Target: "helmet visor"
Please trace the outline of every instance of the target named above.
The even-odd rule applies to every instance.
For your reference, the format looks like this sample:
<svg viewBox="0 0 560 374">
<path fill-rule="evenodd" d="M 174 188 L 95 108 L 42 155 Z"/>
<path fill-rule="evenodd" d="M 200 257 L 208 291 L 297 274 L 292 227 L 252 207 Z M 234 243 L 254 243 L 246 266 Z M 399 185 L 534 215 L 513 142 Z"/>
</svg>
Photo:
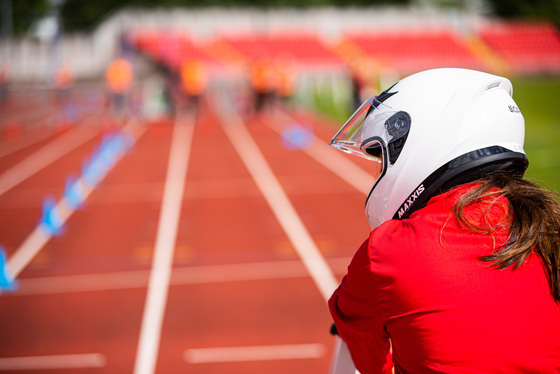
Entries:
<svg viewBox="0 0 560 374">
<path fill-rule="evenodd" d="M 364 102 L 332 139 L 329 145 L 348 153 L 381 163 L 384 162 L 384 152 L 388 151 L 384 148 L 390 145 L 404 143 L 404 141 L 398 142 L 401 139 L 405 139 L 410 128 L 410 116 L 406 112 L 397 110 L 377 100 L 374 95 Z"/>
</svg>

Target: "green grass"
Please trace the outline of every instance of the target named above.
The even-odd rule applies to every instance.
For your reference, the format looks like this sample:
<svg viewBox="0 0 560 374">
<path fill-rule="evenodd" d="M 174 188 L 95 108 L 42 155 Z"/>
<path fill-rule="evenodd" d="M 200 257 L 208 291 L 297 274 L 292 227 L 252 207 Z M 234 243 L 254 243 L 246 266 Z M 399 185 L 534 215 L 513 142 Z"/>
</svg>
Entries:
<svg viewBox="0 0 560 374">
<path fill-rule="evenodd" d="M 526 125 L 525 150 L 529 159 L 530 164 L 526 174 L 528 178 L 560 193 L 560 77 L 534 77 L 532 78 L 517 78 L 511 79 L 514 87 L 513 97 L 523 113 Z"/>
<path fill-rule="evenodd" d="M 525 148 L 530 164 L 526 174 L 528 178 L 556 192 L 560 192 L 560 76 L 533 77 L 511 78 L 514 89 L 514 99 L 522 111 L 526 124 Z M 351 114 L 348 86 L 339 81 L 319 85 L 307 92 L 307 104 L 315 110 L 332 118 L 341 126 Z M 338 90 L 343 94 L 333 95 L 334 90 Z"/>
</svg>

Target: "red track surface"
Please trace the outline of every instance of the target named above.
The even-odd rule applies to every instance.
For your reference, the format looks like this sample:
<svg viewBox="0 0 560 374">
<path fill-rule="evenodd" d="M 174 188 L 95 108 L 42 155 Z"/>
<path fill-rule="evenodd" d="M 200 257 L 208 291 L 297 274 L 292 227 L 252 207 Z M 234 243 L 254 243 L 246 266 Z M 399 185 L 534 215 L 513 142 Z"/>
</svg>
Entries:
<svg viewBox="0 0 560 374">
<path fill-rule="evenodd" d="M 156 353 L 155 373 L 327 373 L 334 339 L 328 332 L 331 321 L 324 299 L 284 230 L 224 130 L 216 113 L 207 109 L 195 124 L 173 256 L 172 270 Z M 153 259 L 174 126 L 168 123 L 137 125 L 143 129 L 133 148 L 108 173 L 81 207 L 70 216 L 61 235 L 52 237 L 17 277 L 18 290 L 0 295 L 0 372 L 9 366 L 5 359 L 38 356 L 80 355 L 88 367 L 60 369 L 17 370 L 22 373 L 133 373 L 140 339 L 149 277 Z M 301 150 L 287 150 L 274 126 L 284 126 L 285 117 L 246 122 L 247 128 L 316 245 L 339 281 L 352 254 L 369 232 L 363 212 L 364 194 Z M 0 242 L 10 259 L 39 223 L 44 196 L 62 197 L 67 174 L 80 175 L 83 161 L 92 154 L 101 142 L 102 126 L 94 126 L 97 135 L 0 195 Z M 43 147 L 84 128 L 82 122 L 62 134 L 48 133 L 48 128 L 28 126 L 15 137 L 1 139 L 1 147 L 13 147 L 40 132 L 47 132 L 46 139 L 0 158 L 0 174 L 5 172 Z M 257 347 L 276 346 L 272 351 L 279 354 L 293 345 L 297 355 L 257 360 L 235 350 L 233 362 L 222 350 L 211 361 L 207 348 L 251 347 L 246 354 L 255 354 Z M 315 118 L 308 118 L 322 144 L 335 132 Z"/>
</svg>

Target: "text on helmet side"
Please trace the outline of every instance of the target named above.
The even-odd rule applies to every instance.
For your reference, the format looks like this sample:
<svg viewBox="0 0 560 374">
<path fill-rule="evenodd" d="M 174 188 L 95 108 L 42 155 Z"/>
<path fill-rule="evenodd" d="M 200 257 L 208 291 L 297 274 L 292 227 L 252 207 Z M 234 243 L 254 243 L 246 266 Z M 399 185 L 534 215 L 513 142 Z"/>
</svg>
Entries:
<svg viewBox="0 0 560 374">
<path fill-rule="evenodd" d="M 422 183 L 408 198 L 405 202 L 404 205 L 403 203 L 398 211 L 399 220 L 413 204 L 419 196 L 423 193 L 425 189 Z"/>
</svg>

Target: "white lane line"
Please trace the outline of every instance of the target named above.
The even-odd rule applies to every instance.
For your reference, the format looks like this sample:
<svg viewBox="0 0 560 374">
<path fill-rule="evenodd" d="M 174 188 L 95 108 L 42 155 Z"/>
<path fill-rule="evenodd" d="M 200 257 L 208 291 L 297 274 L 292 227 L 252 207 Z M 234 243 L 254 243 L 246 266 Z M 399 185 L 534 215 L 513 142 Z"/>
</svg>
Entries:
<svg viewBox="0 0 560 374">
<path fill-rule="evenodd" d="M 245 164 L 267 202 L 273 211 L 319 290 L 325 301 L 329 299 L 331 295 L 338 286 L 338 282 L 332 272 L 293 206 L 243 122 L 236 112 L 231 108 L 227 113 L 220 113 L 222 125 L 234 147 Z"/>
<path fill-rule="evenodd" d="M 50 239 L 52 237 L 52 233 L 45 229 L 41 223 L 40 223 L 12 255 L 9 259 L 7 264 L 9 273 L 12 277 L 16 278 L 19 274 L 31 261 Z M 68 201 L 64 195 L 57 203 L 55 208 L 59 215 L 61 224 L 64 224 L 71 215 L 76 211 Z M 139 129 L 132 129 L 134 126 L 131 121 L 125 130 L 135 134 L 132 138 L 133 143 L 145 132 L 146 128 L 144 125 Z M 87 199 L 93 190 L 89 188 L 87 183 L 80 177 L 77 182 L 81 184 L 84 202 Z"/>
<path fill-rule="evenodd" d="M 4 358 L 0 358 L 0 371 L 29 370 L 52 370 L 78 368 L 89 368 L 104 367 L 107 361 L 104 355 L 97 353 L 92 353 L 90 354 L 56 355 L 48 356 L 35 356 Z"/>
<path fill-rule="evenodd" d="M 25 135 L 25 139 L 18 143 L 5 143 L 5 142 L 1 144 L 0 154 L 0 158 L 4 157 L 10 154 L 17 152 L 41 141 L 45 140 L 50 137 L 53 136 L 54 132 L 50 131 L 46 133 L 36 133 L 32 135 Z"/>
<path fill-rule="evenodd" d="M 0 196 L 6 192 L 49 165 L 71 151 L 77 148 L 92 138 L 99 133 L 99 128 L 93 129 L 89 127 L 78 127 L 73 131 L 60 137 L 46 145 L 27 158 L 21 161 L 0 175 Z"/>
<path fill-rule="evenodd" d="M 330 147 L 325 143 L 316 137 L 314 137 L 312 142 L 309 147 L 303 148 L 302 150 L 335 174 L 364 194 L 367 195 L 373 186 L 374 178 L 372 173 L 369 173 L 348 159 L 348 157 L 341 152 Z M 275 112 L 279 117 L 284 118 L 283 122 L 292 123 L 295 121 L 290 115 L 277 108 Z M 282 125 L 271 125 L 270 127 L 280 134 L 282 133 Z"/>
<path fill-rule="evenodd" d="M 147 286 L 150 273 L 149 270 L 141 270 L 137 271 L 128 271 L 107 273 L 87 274 L 31 278 L 18 279 L 18 287 L 16 292 L 6 294 L 5 297 L 14 296 L 20 296 L 46 294 L 52 294 L 94 291 L 103 291 L 118 290 L 136 288 L 143 288 Z"/>
<path fill-rule="evenodd" d="M 373 175 L 365 171 L 354 163 L 349 160 L 339 151 L 332 149 L 327 145 L 315 138 L 310 147 L 304 150 L 312 157 L 341 178 L 361 192 L 365 195 L 367 195 L 373 185 L 374 180 Z"/>
<path fill-rule="evenodd" d="M 31 261 L 50 239 L 52 237 L 52 233 L 45 229 L 41 223 L 36 226 L 36 227 L 9 259 L 8 262 L 8 271 L 11 276 L 15 278 Z M 67 220 L 75 211 L 67 201 L 67 199 L 63 196 L 57 203 L 55 208 L 59 215 L 61 224 L 64 224 Z M 81 184 L 84 201 L 87 199 L 93 190 L 86 185 L 80 177 L 79 182 Z"/>
<path fill-rule="evenodd" d="M 51 126 L 48 131 L 37 132 L 26 134 L 21 136 L 22 139 L 16 143 L 9 143 L 3 142 L 0 145 L 0 158 L 1 158 L 26 148 L 32 145 L 47 139 L 55 134 L 55 129 Z M 85 127 L 96 126 L 96 123 L 100 121 L 101 115 L 92 115 L 83 120 L 78 127 Z M 34 120 L 34 122 L 38 122 L 38 120 Z"/>
<path fill-rule="evenodd" d="M 170 286 L 176 286 L 196 284 L 224 283 L 298 278 L 310 276 L 303 266 L 301 260 L 285 261 L 262 262 L 174 268 L 170 280 Z M 116 272 L 32 278 L 19 279 L 17 292 L 6 294 L 6 297 L 14 297 L 26 295 L 51 294 L 80 292 L 103 291 L 143 288 L 147 286 L 150 274 L 149 270 Z M 331 258 L 327 261 L 336 274 L 345 274 L 347 265 L 351 258 L 345 257 L 341 258 Z"/>
<path fill-rule="evenodd" d="M 325 355 L 326 350 L 325 346 L 321 344 L 295 344 L 291 345 L 274 345 L 252 346 L 229 347 L 209 348 L 189 349 L 184 352 L 184 359 L 191 364 L 227 362 L 262 361 L 320 358 Z"/>
<path fill-rule="evenodd" d="M 310 146 L 303 149 L 306 153 L 358 190 L 366 195 L 368 194 L 374 181 L 373 176 L 368 173 L 347 158 L 338 151 L 331 148 L 326 144 L 314 137 Z M 329 373 L 345 373 L 360 374 L 355 368 L 347 346 L 340 337 L 337 336 L 334 351 L 333 351 Z M 290 121 L 293 121 L 292 117 L 277 107 L 276 114 Z M 270 126 L 281 135 L 282 131 L 281 125 Z"/>
<path fill-rule="evenodd" d="M 194 120 L 189 118 L 186 122 L 176 121 L 174 127 L 163 196 L 156 239 L 154 256 L 141 328 L 139 343 L 136 356 L 134 374 L 149 374 L 154 373 L 155 369 L 163 319 L 166 303 L 176 238 L 183 196 L 185 181 L 193 134 Z"/>
</svg>

